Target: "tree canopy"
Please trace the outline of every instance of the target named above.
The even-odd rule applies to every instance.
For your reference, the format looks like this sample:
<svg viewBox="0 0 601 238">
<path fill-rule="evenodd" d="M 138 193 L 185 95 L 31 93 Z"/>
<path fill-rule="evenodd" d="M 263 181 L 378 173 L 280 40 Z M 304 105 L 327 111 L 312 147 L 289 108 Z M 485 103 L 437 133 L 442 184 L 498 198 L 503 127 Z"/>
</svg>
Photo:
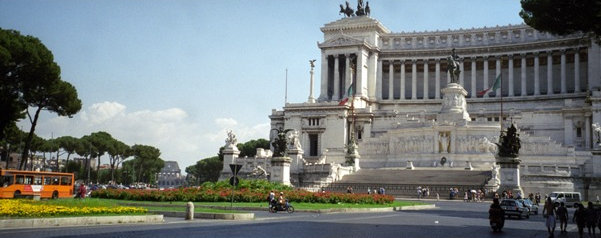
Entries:
<svg viewBox="0 0 601 238">
<path fill-rule="evenodd" d="M 597 0 L 521 0 L 522 9 L 519 14 L 523 18 L 525 23 L 538 30 L 560 35 L 564 35 L 581 32 L 594 34 L 597 38 L 601 37 L 601 1 Z"/>
<path fill-rule="evenodd" d="M 6 128 L 26 115 L 31 123 L 30 131 L 25 141 L 25 145 L 22 152 L 22 159 L 19 167 L 23 168 L 26 163 L 34 135 L 35 129 L 41 110 L 47 110 L 56 113 L 60 116 L 72 116 L 81 109 L 81 101 L 78 97 L 76 89 L 69 83 L 61 80 L 60 73 L 60 68 L 54 60 L 52 52 L 38 39 L 32 36 L 25 36 L 14 30 L 5 30 L 0 28 L 0 79 L 2 83 L 0 87 L 0 110 L 3 114 L 0 118 L 0 141 L 5 135 Z M 34 110 L 33 115 L 29 113 L 28 108 Z"/>
</svg>

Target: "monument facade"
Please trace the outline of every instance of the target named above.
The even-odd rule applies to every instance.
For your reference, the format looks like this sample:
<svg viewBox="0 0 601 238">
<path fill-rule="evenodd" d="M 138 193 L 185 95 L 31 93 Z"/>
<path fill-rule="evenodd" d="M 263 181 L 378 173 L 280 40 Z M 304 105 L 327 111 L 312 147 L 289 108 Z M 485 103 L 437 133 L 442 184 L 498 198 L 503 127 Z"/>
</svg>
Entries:
<svg viewBox="0 0 601 238">
<path fill-rule="evenodd" d="M 308 102 L 288 103 L 280 110 L 273 110 L 270 116 L 272 129 L 288 129 L 296 131 L 304 165 L 297 165 L 296 173 L 303 174 L 318 165 L 329 165 L 328 170 L 342 171 L 330 176 L 333 180 L 359 169 L 346 166 L 349 139 L 356 142 L 361 168 L 378 169 L 402 168 L 451 170 L 455 168 L 490 171 L 494 175 L 488 184 L 500 183 L 499 174 L 505 173 L 504 165 L 497 165 L 495 157 L 501 129 L 514 124 L 521 140 L 519 171 L 519 182 L 525 192 L 577 191 L 601 193 L 601 165 L 600 140 L 592 126 L 601 123 L 601 53 L 599 45 L 594 39 L 581 35 L 557 36 L 535 30 L 526 25 L 515 25 L 423 32 L 392 32 L 369 13 L 356 14 L 348 5 L 339 7 L 344 18 L 325 24 L 321 29 L 325 37 L 317 44 L 322 56 L 318 62 L 318 97 L 314 99 L 312 86 Z M 315 179 L 291 176 L 292 185 Z M 278 135 L 272 132 L 270 140 Z M 311 83 L 314 70 L 311 66 Z"/>
</svg>

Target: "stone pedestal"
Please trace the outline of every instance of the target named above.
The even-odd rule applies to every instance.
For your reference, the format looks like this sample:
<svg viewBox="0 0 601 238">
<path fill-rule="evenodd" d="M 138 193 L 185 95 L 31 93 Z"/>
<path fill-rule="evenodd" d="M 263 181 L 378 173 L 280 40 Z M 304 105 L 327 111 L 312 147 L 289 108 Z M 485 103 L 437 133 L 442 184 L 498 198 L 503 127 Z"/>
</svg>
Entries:
<svg viewBox="0 0 601 238">
<path fill-rule="evenodd" d="M 443 95 L 443 99 L 441 111 L 437 116 L 437 121 L 442 122 L 446 121 L 459 123 L 468 121 L 472 121 L 471 120 L 466 108 L 466 103 L 465 96 L 467 96 L 467 92 L 460 84 L 454 83 L 449 83 L 447 87 L 441 90 Z"/>
<path fill-rule="evenodd" d="M 286 185 L 291 185 L 290 178 L 290 165 L 292 160 L 290 158 L 286 157 L 273 157 L 271 160 L 271 174 L 270 181 L 274 182 L 278 182 L 283 184 Z"/>
<path fill-rule="evenodd" d="M 224 158 L 223 163 L 222 171 L 221 171 L 219 180 L 225 180 L 230 178 L 233 174 L 229 166 L 231 164 L 235 164 L 237 158 L 240 153 L 240 152 L 236 146 L 232 144 L 228 145 L 227 144 L 223 151 Z"/>
<path fill-rule="evenodd" d="M 500 183 L 499 187 L 497 191 L 500 195 L 503 191 L 507 191 L 511 190 L 514 195 L 520 194 L 525 195 L 521 187 L 520 180 L 520 175 L 519 166 L 520 162 L 519 158 L 502 157 L 496 156 L 496 163 L 500 166 L 499 173 L 500 179 Z"/>
<path fill-rule="evenodd" d="M 305 160 L 303 159 L 303 155 L 304 151 L 302 149 L 298 148 L 299 149 L 289 149 L 288 152 L 288 156 L 291 160 L 290 169 L 291 173 L 298 173 L 302 172 L 304 166 Z"/>
</svg>

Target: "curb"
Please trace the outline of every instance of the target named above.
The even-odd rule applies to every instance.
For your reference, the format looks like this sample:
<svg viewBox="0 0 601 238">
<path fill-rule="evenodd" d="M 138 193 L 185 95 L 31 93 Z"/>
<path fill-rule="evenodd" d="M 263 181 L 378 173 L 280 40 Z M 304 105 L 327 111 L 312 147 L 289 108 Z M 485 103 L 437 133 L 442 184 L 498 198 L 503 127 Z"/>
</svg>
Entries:
<svg viewBox="0 0 601 238">
<path fill-rule="evenodd" d="M 203 219 L 211 219 L 232 220 L 253 220 L 254 218 L 254 213 L 211 213 L 197 212 L 199 213 L 194 213 L 194 218 Z M 185 218 L 186 213 L 184 212 L 161 211 L 160 211 L 153 211 L 150 213 L 161 214 L 163 215 L 161 216 L 170 217 L 178 217 Z"/>
<path fill-rule="evenodd" d="M 164 223 L 163 215 L 132 215 L 130 216 L 104 216 L 82 217 L 67 217 L 51 218 L 13 219 L 8 219 L 0 220 L 0 229 L 13 228 L 32 228 L 51 227 L 74 226 L 99 225 L 121 224 L 134 223 L 138 224 L 143 223 Z"/>
</svg>

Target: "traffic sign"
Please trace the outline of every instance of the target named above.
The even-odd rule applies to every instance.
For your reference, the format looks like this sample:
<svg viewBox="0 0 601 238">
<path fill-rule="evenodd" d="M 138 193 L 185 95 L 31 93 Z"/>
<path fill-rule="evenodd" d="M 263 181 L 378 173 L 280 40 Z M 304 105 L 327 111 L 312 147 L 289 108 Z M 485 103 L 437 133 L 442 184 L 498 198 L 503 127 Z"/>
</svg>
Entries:
<svg viewBox="0 0 601 238">
<path fill-rule="evenodd" d="M 233 173 L 234 176 L 238 176 L 237 175 L 243 165 L 239 164 L 229 164 L 230 168 Z"/>
<path fill-rule="evenodd" d="M 239 178 L 236 176 L 232 176 L 229 180 L 230 185 L 235 186 L 237 186 L 239 183 Z"/>
</svg>

